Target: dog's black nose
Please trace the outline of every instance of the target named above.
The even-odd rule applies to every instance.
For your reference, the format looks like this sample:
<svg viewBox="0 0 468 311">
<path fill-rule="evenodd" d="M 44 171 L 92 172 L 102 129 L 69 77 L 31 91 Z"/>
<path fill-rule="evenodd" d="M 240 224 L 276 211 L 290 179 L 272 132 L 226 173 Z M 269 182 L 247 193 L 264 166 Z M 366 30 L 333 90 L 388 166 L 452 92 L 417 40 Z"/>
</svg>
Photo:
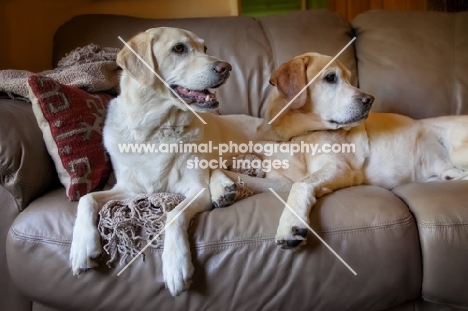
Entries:
<svg viewBox="0 0 468 311">
<path fill-rule="evenodd" d="M 366 107 L 366 108 L 371 106 L 374 100 L 374 97 L 372 95 L 364 94 L 359 98 L 359 101 L 364 105 L 362 106 Z"/>
<path fill-rule="evenodd" d="M 229 72 L 232 70 L 232 66 L 229 63 L 220 61 L 214 64 L 213 70 L 220 74 L 227 73 L 225 72 Z"/>
</svg>

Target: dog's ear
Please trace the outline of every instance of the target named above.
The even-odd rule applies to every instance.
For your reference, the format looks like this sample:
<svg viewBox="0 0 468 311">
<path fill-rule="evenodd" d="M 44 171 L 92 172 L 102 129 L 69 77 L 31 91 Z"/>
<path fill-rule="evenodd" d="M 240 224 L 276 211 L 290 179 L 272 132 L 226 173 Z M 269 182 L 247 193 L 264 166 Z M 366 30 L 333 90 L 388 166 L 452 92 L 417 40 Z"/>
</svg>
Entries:
<svg viewBox="0 0 468 311">
<path fill-rule="evenodd" d="M 156 70 L 152 47 L 155 37 L 147 33 L 140 33 L 127 42 L 131 49 L 126 46 L 118 53 L 116 61 L 119 66 L 124 70 L 128 71 L 132 76 L 134 78 L 143 84 L 149 86 L 154 84 L 157 78 L 154 74 L 144 63 L 148 64 L 153 70 Z M 139 59 L 135 53 L 139 55 L 142 60 Z"/>
<path fill-rule="evenodd" d="M 295 58 L 290 61 L 283 64 L 275 71 L 272 74 L 269 81 L 272 85 L 276 87 L 282 96 L 289 102 L 307 85 L 307 77 L 306 72 L 308 64 L 308 57 L 302 57 L 300 58 Z M 306 103 L 307 97 L 307 92 L 305 90 L 290 104 L 291 109 L 298 109 Z"/>
</svg>

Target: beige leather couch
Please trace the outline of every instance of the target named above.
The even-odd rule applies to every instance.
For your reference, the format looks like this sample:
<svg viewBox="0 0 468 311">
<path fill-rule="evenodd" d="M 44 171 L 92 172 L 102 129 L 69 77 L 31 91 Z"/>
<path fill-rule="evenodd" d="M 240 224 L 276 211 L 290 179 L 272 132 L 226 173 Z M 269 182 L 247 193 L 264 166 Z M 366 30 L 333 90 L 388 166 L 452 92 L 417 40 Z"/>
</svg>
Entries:
<svg viewBox="0 0 468 311">
<path fill-rule="evenodd" d="M 68 202 L 64 189 L 58 183 L 53 163 L 48 155 L 29 103 L 2 99 L 0 105 L 0 297 L 0 309 L 5 311 L 28 310 L 234 310 L 443 310 L 468 309 L 468 182 L 437 182 L 402 185 L 390 191 L 373 186 L 362 186 L 343 189 L 320 199 L 311 214 L 311 225 L 336 252 L 357 272 L 356 277 L 314 237 L 310 236 L 306 248 L 292 252 L 279 249 L 273 240 L 283 205 L 271 194 L 256 195 L 228 208 L 215 210 L 198 215 L 190 230 L 195 272 L 191 289 L 175 299 L 164 288 L 161 272 L 161 251 L 148 251 L 145 261 L 138 260 L 120 276 L 116 275 L 120 266 L 111 270 L 104 265 L 78 278 L 73 277 L 68 266 L 68 260 L 76 202 Z M 270 73 L 281 63 L 298 54 L 311 51 L 334 55 L 355 35 L 358 40 L 339 57 L 352 71 L 361 88 L 377 97 L 373 110 L 400 113 L 416 118 L 468 113 L 468 13 L 455 14 L 375 11 L 358 16 L 350 25 L 336 14 L 326 11 L 311 11 L 256 19 L 245 17 L 157 20 L 105 15 L 77 16 L 57 30 L 54 42 L 54 63 L 72 49 L 92 42 L 104 46 L 122 47 L 117 36 L 127 39 L 140 31 L 159 26 L 173 26 L 189 29 L 205 38 L 210 53 L 230 62 L 234 66 L 230 80 L 218 93 L 223 114 L 240 113 L 262 116 L 271 87 L 268 82 Z"/>
</svg>

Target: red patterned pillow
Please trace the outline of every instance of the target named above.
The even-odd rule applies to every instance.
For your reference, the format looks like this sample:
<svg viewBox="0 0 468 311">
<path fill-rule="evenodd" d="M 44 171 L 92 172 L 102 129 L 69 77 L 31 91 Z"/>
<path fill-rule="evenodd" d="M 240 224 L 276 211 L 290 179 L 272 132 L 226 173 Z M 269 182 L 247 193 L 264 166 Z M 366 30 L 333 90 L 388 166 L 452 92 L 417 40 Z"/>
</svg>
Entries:
<svg viewBox="0 0 468 311">
<path fill-rule="evenodd" d="M 111 170 L 111 163 L 102 142 L 102 130 L 108 103 L 113 97 L 104 93 L 91 94 L 75 87 L 60 84 L 48 77 L 32 75 L 28 79 L 29 87 L 33 110 L 39 126 L 42 130 L 47 149 L 55 164 L 61 183 L 65 186 L 69 200 L 76 200 L 95 189 L 106 181 Z"/>
</svg>

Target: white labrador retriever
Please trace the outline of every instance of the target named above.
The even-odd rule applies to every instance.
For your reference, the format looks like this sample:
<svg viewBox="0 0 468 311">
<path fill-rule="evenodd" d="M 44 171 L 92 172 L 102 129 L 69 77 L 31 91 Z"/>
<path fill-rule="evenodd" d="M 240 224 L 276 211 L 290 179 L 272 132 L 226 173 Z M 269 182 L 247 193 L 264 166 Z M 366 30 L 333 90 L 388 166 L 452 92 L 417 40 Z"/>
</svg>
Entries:
<svg viewBox="0 0 468 311">
<path fill-rule="evenodd" d="M 186 105 L 189 105 L 199 112 L 210 112 L 218 107 L 217 97 L 208 89 L 220 87 L 230 75 L 231 65 L 205 54 L 204 41 L 191 32 L 174 28 L 155 28 L 139 34 L 127 43 L 186 103 L 180 101 L 129 48 L 125 47 L 118 53 L 117 62 L 123 70 L 120 83 L 121 93 L 117 98 L 111 101 L 103 131 L 104 143 L 110 155 L 118 182 L 111 190 L 91 193 L 81 198 L 78 205 L 70 256 L 70 261 L 73 274 L 77 275 L 97 265 L 93 260 L 102 252 L 100 240 L 96 225 L 98 211 L 108 200 L 128 198 L 140 193 L 169 192 L 183 194 L 187 198 L 167 214 L 167 222 L 174 221 L 164 232 L 163 269 L 164 281 L 171 294 L 175 296 L 188 288 L 193 272 L 187 230 L 190 220 L 195 214 L 212 208 L 211 202 L 228 201 L 233 200 L 234 182 L 216 169 L 211 175 L 214 180 L 209 184 L 210 170 L 188 167 L 187 163 L 198 155 L 194 153 L 123 153 L 118 149 L 119 144 L 154 144 L 157 148 L 160 144 L 201 143 L 211 141 L 215 145 L 223 141 L 239 143 L 251 140 L 267 139 L 273 133 L 264 124 L 262 119 L 245 116 L 219 116 L 209 113 L 200 114 L 207 124 L 203 124 Z M 199 154 L 201 158 L 216 159 L 218 154 Z M 291 187 L 286 183 L 285 189 Z"/>
<path fill-rule="evenodd" d="M 308 143 L 315 144 L 319 147 L 325 144 L 354 144 L 356 152 L 344 153 L 331 153 L 323 152 L 312 155 L 298 153 L 293 156 L 277 154 L 273 156 L 287 158 L 293 164 L 287 169 L 281 169 L 266 175 L 271 178 L 286 177 L 294 182 L 287 203 L 303 220 L 308 221 L 310 210 L 318 197 L 338 189 L 355 185 L 366 184 L 376 185 L 389 189 L 405 183 L 438 180 L 451 180 L 468 179 L 468 116 L 451 116 L 428 119 L 418 121 L 402 115 L 386 113 L 370 113 L 373 97 L 352 86 L 350 82 L 351 74 L 339 61 L 335 61 L 272 123 L 272 127 L 282 139 L 291 143 Z M 331 57 L 313 53 L 309 53 L 298 56 L 282 65 L 272 74 L 270 82 L 276 87 L 273 92 L 268 105 L 266 119 L 270 120 L 275 117 L 280 110 L 330 61 Z M 296 247 L 304 242 L 308 231 L 303 224 L 289 209 L 285 208 L 280 219 L 276 237 L 277 243 L 284 248 Z"/>
</svg>

